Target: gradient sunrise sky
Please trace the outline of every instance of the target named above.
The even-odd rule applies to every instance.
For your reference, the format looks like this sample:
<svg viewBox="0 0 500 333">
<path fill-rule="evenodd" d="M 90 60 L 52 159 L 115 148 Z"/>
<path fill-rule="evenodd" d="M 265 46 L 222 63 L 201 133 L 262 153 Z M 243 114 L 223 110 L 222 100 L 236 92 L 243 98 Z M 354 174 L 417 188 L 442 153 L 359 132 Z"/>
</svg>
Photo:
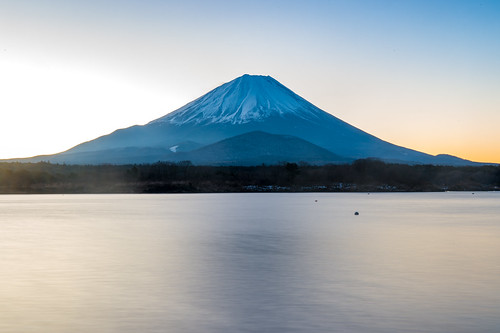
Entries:
<svg viewBox="0 0 500 333">
<path fill-rule="evenodd" d="M 128 126 L 146 123 L 178 108 L 221 84 L 246 73 L 269 75 L 322 109 L 363 130 L 392 143 L 432 154 L 446 153 L 477 161 L 500 162 L 500 1 L 442 1 L 438 0 L 362 1 L 271 1 L 234 1 L 68 0 L 0 0 L 0 158 L 22 157 L 60 152 L 80 143 Z"/>
</svg>

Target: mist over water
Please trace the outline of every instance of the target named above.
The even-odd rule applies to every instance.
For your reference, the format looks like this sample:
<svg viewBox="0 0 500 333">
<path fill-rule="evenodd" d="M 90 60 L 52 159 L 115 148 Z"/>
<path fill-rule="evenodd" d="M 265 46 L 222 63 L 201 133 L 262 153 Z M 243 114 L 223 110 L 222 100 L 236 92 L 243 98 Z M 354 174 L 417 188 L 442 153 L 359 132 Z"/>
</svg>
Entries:
<svg viewBox="0 0 500 333">
<path fill-rule="evenodd" d="M 0 332 L 351 332 L 500 332 L 500 193 L 466 193 L 336 194 L 209 194 L 123 195 L 0 195 Z"/>
</svg>

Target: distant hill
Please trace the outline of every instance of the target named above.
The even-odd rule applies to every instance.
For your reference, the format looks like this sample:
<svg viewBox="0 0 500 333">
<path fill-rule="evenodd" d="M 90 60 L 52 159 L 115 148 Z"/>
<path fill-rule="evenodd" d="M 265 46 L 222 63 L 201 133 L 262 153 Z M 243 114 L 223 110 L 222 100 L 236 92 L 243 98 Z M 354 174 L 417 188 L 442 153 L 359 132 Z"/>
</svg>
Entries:
<svg viewBox="0 0 500 333">
<path fill-rule="evenodd" d="M 254 131 L 226 139 L 222 140 L 218 142 L 187 153 L 180 153 L 176 158 L 177 161 L 184 160 L 190 160 L 192 163 L 202 165 L 241 165 L 276 164 L 282 162 L 305 162 L 313 164 L 340 163 L 345 163 L 352 162 L 352 159 L 339 156 L 325 149 L 297 137 L 285 135 L 276 135 L 258 131 Z"/>
</svg>

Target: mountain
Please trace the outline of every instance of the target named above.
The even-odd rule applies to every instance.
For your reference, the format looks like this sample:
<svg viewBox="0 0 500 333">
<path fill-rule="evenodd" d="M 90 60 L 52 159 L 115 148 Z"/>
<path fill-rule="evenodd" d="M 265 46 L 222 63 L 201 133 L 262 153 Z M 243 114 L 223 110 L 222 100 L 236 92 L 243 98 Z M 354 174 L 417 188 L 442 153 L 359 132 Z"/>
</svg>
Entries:
<svg viewBox="0 0 500 333">
<path fill-rule="evenodd" d="M 362 158 L 377 158 L 385 161 L 415 164 L 432 164 L 467 165 L 473 162 L 445 156 L 437 157 L 386 142 L 355 127 L 316 107 L 271 77 L 246 74 L 220 86 L 182 107 L 145 125 L 129 127 L 81 144 L 59 154 L 32 158 L 31 161 L 42 160 L 63 163 L 91 164 L 102 163 L 143 163 L 161 160 L 176 161 L 181 156 L 203 163 L 213 164 L 228 163 L 252 163 L 259 164 L 265 161 L 265 156 L 287 160 L 299 160 L 298 151 L 310 162 L 322 163 L 328 160 L 345 161 Z M 276 148 L 268 155 L 262 155 L 263 131 Z M 306 153 L 308 148 L 315 152 L 316 160 Z M 252 133 L 253 141 L 243 134 Z M 334 155 L 329 157 L 324 154 L 325 150 Z M 294 149 L 292 141 L 299 146 Z M 318 147 L 324 150 L 320 155 Z M 283 145 L 279 150 L 279 144 Z"/>
</svg>

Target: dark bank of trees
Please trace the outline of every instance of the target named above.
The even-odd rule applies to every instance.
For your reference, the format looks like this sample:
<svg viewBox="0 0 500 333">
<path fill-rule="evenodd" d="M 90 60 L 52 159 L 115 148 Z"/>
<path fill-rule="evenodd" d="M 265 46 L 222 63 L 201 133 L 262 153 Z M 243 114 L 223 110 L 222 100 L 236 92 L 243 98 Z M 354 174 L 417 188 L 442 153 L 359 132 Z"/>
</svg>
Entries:
<svg viewBox="0 0 500 333">
<path fill-rule="evenodd" d="M 500 166 L 465 167 L 389 164 L 376 160 L 358 160 L 351 164 L 314 166 L 305 164 L 287 163 L 249 167 L 231 166 L 195 166 L 188 162 L 172 163 L 160 162 L 152 164 L 136 165 L 67 165 L 44 163 L 0 163 L 0 193 L 171 193 L 194 192 L 250 192 L 273 191 L 423 191 L 468 190 L 472 191 L 500 189 Z"/>
</svg>

